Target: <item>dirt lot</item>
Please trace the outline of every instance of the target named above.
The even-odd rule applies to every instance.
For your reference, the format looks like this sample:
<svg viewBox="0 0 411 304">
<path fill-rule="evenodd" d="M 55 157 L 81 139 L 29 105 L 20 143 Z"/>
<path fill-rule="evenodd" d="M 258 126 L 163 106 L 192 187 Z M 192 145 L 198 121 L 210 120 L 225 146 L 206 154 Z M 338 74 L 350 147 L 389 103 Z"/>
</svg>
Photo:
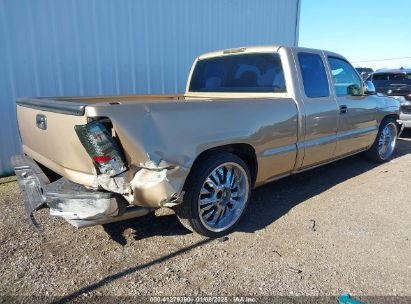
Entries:
<svg viewBox="0 0 411 304">
<path fill-rule="evenodd" d="M 217 295 L 325 295 L 336 296 L 346 292 L 356 296 L 381 296 L 394 295 L 411 296 L 411 133 L 400 140 L 394 160 L 382 165 L 372 164 L 357 156 L 275 182 L 256 190 L 246 216 L 237 230 L 226 240 L 210 240 L 189 232 L 182 228 L 173 214 L 165 209 L 155 215 L 119 223 L 77 230 L 62 220 L 49 218 L 46 210 L 39 211 L 36 216 L 46 229 L 43 234 L 34 233 L 27 224 L 17 185 L 13 177 L 0 179 L 0 295 L 43 295 L 65 297 L 64 300 L 82 299 L 95 295 L 192 295 L 196 294 Z M 302 272 L 290 271 L 290 267 Z"/>
</svg>

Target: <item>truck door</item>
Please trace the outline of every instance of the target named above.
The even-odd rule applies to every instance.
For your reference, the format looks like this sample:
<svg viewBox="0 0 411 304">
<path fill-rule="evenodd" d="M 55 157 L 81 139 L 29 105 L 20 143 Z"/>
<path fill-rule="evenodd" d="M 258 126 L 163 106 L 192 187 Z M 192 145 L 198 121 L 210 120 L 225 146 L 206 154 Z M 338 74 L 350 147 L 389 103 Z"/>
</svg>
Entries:
<svg viewBox="0 0 411 304">
<path fill-rule="evenodd" d="M 331 159 L 335 151 L 338 126 L 338 106 L 336 101 L 331 94 L 331 86 L 327 76 L 324 61 L 324 54 L 320 51 L 311 50 L 309 51 L 299 51 L 295 54 L 299 78 L 301 109 L 303 117 L 303 128 L 305 127 L 304 139 L 299 144 L 299 148 L 304 151 L 304 156 L 300 168 L 309 167 Z"/>
<path fill-rule="evenodd" d="M 369 96 L 363 95 L 361 78 L 349 62 L 342 58 L 331 55 L 327 56 L 332 77 L 333 89 L 333 93 L 338 104 L 339 108 L 339 121 L 337 139 L 337 144 L 334 156 L 337 157 L 363 149 L 372 144 L 378 132 L 378 125 L 376 119 L 376 100 L 375 96 Z"/>
</svg>

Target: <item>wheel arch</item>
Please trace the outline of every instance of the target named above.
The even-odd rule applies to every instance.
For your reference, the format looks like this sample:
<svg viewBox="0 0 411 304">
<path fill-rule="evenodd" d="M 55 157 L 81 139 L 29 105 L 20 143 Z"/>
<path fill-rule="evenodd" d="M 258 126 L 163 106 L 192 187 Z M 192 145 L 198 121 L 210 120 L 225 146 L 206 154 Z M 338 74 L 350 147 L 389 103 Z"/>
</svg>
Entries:
<svg viewBox="0 0 411 304">
<path fill-rule="evenodd" d="M 381 121 L 383 121 L 383 120 L 388 118 L 392 118 L 396 120 L 400 119 L 399 118 L 399 115 L 397 114 L 391 113 L 393 114 L 388 114 L 383 117 Z"/>
<path fill-rule="evenodd" d="M 258 164 L 255 150 L 252 145 L 245 143 L 234 143 L 230 144 L 218 146 L 202 151 L 196 158 L 193 163 L 189 174 L 192 172 L 193 168 L 205 158 L 214 153 L 219 152 L 226 152 L 231 153 L 237 156 L 244 161 L 248 168 L 250 172 L 251 176 L 252 188 L 254 185 L 257 177 L 258 169 Z"/>
<path fill-rule="evenodd" d="M 393 113 L 385 115 L 381 120 L 380 123 L 381 126 L 381 123 L 385 120 L 390 118 L 395 120 L 397 126 L 398 132 L 400 131 L 401 127 L 399 123 L 396 121 L 399 120 L 399 115 L 394 113 Z"/>
</svg>

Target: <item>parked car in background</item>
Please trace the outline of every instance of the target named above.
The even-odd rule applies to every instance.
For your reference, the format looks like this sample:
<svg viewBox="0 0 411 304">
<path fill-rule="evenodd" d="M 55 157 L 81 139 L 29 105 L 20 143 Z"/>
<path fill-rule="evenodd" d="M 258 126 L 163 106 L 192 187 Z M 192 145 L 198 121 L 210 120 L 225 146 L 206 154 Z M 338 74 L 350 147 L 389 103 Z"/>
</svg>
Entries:
<svg viewBox="0 0 411 304">
<path fill-rule="evenodd" d="M 357 71 L 361 76 L 363 80 L 365 80 L 375 71 L 371 68 L 361 67 L 357 67 L 356 69 Z"/>
<path fill-rule="evenodd" d="M 313 49 L 277 46 L 230 49 L 203 54 L 196 59 L 189 75 L 185 95 L 144 95 L 92 97 L 21 98 L 17 102 L 17 117 L 25 155 L 16 155 L 12 160 L 26 207 L 31 219 L 33 212 L 44 205 L 49 206 L 51 215 L 61 217 L 77 227 L 83 227 L 142 216 L 160 207 L 173 208 L 184 226 L 205 236 L 217 237 L 229 232 L 245 212 L 252 189 L 277 179 L 328 163 L 364 151 L 373 161 L 382 162 L 389 160 L 396 145 L 399 102 L 391 98 L 377 96 L 371 82 L 367 87 L 349 62 L 339 54 Z"/>
<path fill-rule="evenodd" d="M 399 68 L 401 69 L 386 69 L 378 70 L 370 76 L 370 80 L 373 82 L 377 92 L 398 99 L 400 102 L 400 120 L 405 128 L 411 128 L 411 69 Z"/>
</svg>

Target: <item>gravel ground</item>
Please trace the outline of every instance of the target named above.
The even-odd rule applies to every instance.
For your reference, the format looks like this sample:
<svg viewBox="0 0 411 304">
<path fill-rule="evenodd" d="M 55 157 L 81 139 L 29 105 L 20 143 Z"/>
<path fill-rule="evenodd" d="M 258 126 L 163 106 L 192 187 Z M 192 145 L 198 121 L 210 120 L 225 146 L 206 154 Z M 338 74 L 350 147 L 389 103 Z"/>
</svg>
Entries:
<svg viewBox="0 0 411 304">
<path fill-rule="evenodd" d="M 182 228 L 170 210 L 158 210 L 156 214 L 124 222 L 78 230 L 62 220 L 50 218 L 46 208 L 35 215 L 44 227 L 43 234 L 34 233 L 28 225 L 15 177 L 0 179 L 0 295 L 36 295 L 62 297 L 66 300 L 80 300 L 97 295 L 151 295 L 162 296 L 185 295 L 288 295 L 336 296 L 347 292 L 355 296 L 411 296 L 411 186 L 411 131 L 400 140 L 394 159 L 389 163 L 378 165 L 365 161 L 360 155 L 277 181 L 258 189 L 254 193 L 246 216 L 236 231 L 226 239 L 210 240 L 189 232 Z"/>
</svg>

